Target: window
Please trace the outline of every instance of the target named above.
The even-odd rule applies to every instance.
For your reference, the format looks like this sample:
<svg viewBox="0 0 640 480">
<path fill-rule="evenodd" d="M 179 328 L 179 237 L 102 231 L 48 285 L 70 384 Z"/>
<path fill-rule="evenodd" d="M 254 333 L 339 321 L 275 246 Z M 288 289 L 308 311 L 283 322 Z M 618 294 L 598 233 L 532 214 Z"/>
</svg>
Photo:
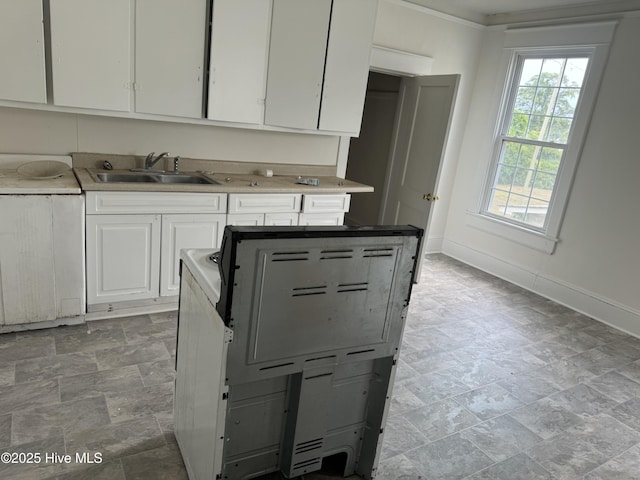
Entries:
<svg viewBox="0 0 640 480">
<path fill-rule="evenodd" d="M 504 33 L 503 54 L 500 66 L 481 70 L 486 80 L 505 82 L 502 99 L 494 106 L 496 127 L 492 150 L 479 158 L 487 172 L 478 186 L 467 219 L 468 225 L 508 240 L 549 254 L 553 253 L 560 238 L 560 229 L 600 83 L 604 71 L 609 45 L 615 32 L 616 22 L 605 22 L 506 29 Z"/>
<path fill-rule="evenodd" d="M 499 139 L 500 145 L 484 210 L 487 214 L 537 230 L 544 231 L 547 223 L 549 209 L 557 182 L 559 170 L 568 147 L 573 122 L 589 63 L 590 57 L 583 55 L 560 56 L 554 55 L 527 55 L 521 54 L 516 56 L 509 95 Z"/>
</svg>

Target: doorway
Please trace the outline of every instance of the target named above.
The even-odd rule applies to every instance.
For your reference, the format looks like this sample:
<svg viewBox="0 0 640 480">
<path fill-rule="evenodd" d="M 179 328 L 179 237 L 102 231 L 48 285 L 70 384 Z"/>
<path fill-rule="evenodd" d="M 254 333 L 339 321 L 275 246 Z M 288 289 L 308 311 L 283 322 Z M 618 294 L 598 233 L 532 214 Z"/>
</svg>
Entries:
<svg viewBox="0 0 640 480">
<path fill-rule="evenodd" d="M 402 77 L 382 73 L 370 72 L 368 82 L 360 136 L 352 138 L 350 142 L 346 174 L 347 179 L 375 187 L 373 193 L 352 194 L 350 209 L 345 218 L 345 223 L 352 225 L 375 225 L 381 223 L 386 179 L 388 173 L 397 114 Z"/>
</svg>

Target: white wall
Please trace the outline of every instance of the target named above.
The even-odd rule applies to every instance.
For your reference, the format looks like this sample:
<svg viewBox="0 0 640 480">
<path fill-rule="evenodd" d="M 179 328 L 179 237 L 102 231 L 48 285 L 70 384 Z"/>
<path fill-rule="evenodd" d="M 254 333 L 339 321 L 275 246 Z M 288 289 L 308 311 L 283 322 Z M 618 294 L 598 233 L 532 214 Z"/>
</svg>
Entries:
<svg viewBox="0 0 640 480">
<path fill-rule="evenodd" d="M 167 151 L 184 157 L 232 161 L 279 163 L 313 165 L 336 165 L 339 137 L 334 136 L 276 132 L 143 120 L 0 107 L 0 153 L 67 154 L 71 152 L 87 152 L 144 155 L 152 151 L 158 152 Z"/>
<path fill-rule="evenodd" d="M 638 136 L 640 104 L 640 80 L 640 16 L 627 16 L 618 26 L 570 197 L 556 252 L 550 255 L 536 251 L 471 227 L 466 223 L 466 212 L 473 203 L 481 182 L 486 176 L 486 166 L 491 154 L 494 120 L 504 78 L 501 72 L 502 46 L 502 31 L 488 30 L 480 57 L 480 66 L 454 184 L 453 197 L 448 214 L 443 252 L 475 265 L 636 335 L 640 335 L 640 214 L 638 197 L 640 177 Z"/>
<path fill-rule="evenodd" d="M 433 204 L 426 246 L 426 252 L 440 251 L 441 249 L 459 152 L 473 89 L 484 28 L 465 21 L 461 21 L 431 14 L 426 10 L 407 3 L 403 4 L 396 2 L 382 0 L 379 5 L 377 20 L 374 36 L 374 45 L 415 53 L 434 58 L 431 75 L 450 74 L 462 74 L 447 146 L 445 150 L 436 192 L 441 200 Z"/>
</svg>

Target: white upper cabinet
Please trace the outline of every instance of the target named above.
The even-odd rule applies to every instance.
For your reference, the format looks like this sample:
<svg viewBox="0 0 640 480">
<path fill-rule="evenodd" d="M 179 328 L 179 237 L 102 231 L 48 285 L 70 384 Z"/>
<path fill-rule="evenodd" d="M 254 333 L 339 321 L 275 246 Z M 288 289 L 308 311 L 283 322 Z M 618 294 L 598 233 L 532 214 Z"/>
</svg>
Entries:
<svg viewBox="0 0 640 480">
<path fill-rule="evenodd" d="M 331 11 L 331 0 L 274 0 L 273 7 L 266 93 L 265 124 L 284 127 L 307 129 L 317 129 L 330 15 Z"/>
<path fill-rule="evenodd" d="M 0 99 L 40 103 L 46 103 L 45 68 L 43 34 L 43 16 L 41 0 L 2 0 L 0 6 Z"/>
<path fill-rule="evenodd" d="M 130 111 L 131 83 L 131 9 L 130 0 L 50 0 L 53 100 L 54 105 L 121 111 Z"/>
<path fill-rule="evenodd" d="M 359 133 L 363 111 L 369 71 L 370 54 L 377 10 L 377 0 L 334 0 L 328 41 L 319 125 L 319 130 L 328 130 Z"/>
<path fill-rule="evenodd" d="M 377 7 L 377 0 L 274 0 L 266 95 L 265 124 L 277 126 L 314 130 L 337 131 L 357 135 L 360 127 L 369 69 L 369 60 Z"/>
<path fill-rule="evenodd" d="M 206 0 L 136 0 L 135 35 L 135 112 L 198 118 L 202 118 L 206 18 Z"/>
<path fill-rule="evenodd" d="M 210 64 L 207 118 L 215 120 L 258 124 L 262 123 L 263 115 L 271 7 L 271 0 L 213 0 L 210 52 Z"/>
</svg>

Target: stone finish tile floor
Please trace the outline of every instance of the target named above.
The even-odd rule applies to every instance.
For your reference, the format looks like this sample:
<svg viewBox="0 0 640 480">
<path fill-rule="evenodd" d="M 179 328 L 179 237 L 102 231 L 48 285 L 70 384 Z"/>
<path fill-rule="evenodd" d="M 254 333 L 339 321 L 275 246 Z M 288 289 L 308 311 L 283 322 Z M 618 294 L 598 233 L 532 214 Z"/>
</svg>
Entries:
<svg viewBox="0 0 640 480">
<path fill-rule="evenodd" d="M 572 480 L 640 479 L 640 340 L 443 255 L 428 255 L 424 261 L 421 282 L 414 286 L 377 478 L 383 480 Z M 0 463 L 0 479 L 113 480 L 188 478 L 173 433 L 172 411 L 176 328 L 176 312 L 88 322 L 84 325 L 0 335 L 0 451 L 12 453 L 47 452 L 61 455 L 87 451 L 102 453 L 102 463 L 91 464 L 40 463 L 20 466 Z M 329 475 L 318 473 L 305 476 L 305 480 L 327 479 Z"/>
</svg>

